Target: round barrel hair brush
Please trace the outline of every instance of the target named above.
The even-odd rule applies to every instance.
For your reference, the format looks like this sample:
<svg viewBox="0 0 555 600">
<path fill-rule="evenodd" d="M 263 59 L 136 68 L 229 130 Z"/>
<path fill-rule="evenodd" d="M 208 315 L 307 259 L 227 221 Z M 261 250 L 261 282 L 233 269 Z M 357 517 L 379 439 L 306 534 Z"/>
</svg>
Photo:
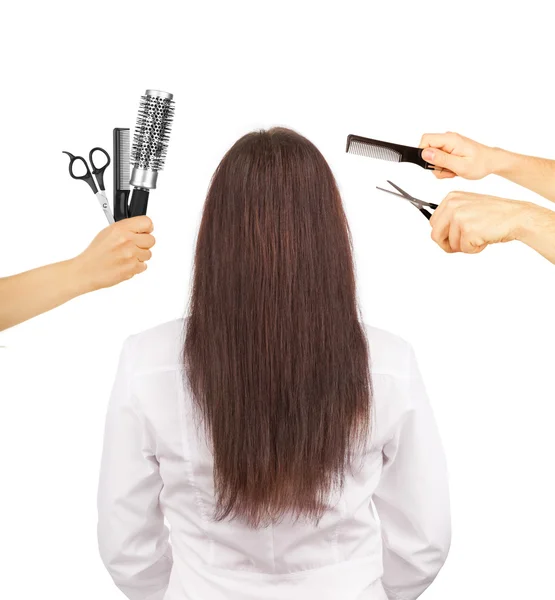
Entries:
<svg viewBox="0 0 555 600">
<path fill-rule="evenodd" d="M 150 190 L 155 189 L 159 170 L 163 169 L 167 151 L 171 126 L 174 114 L 174 107 L 173 94 L 157 90 L 147 90 L 141 98 L 133 139 L 130 158 L 132 169 L 130 184 L 133 188 L 129 208 L 129 217 L 146 214 L 149 195 Z"/>
</svg>

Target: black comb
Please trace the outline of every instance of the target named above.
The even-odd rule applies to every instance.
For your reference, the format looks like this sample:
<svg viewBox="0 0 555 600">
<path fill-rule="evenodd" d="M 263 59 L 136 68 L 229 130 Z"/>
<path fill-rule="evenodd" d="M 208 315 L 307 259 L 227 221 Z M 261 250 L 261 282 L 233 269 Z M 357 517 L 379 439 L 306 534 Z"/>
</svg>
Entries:
<svg viewBox="0 0 555 600">
<path fill-rule="evenodd" d="M 130 192 L 130 132 L 129 128 L 115 128 L 113 131 L 113 153 L 114 159 L 113 163 L 114 175 L 113 179 L 114 191 L 113 201 L 114 213 L 114 220 L 118 221 L 128 217 L 128 200 Z"/>
<path fill-rule="evenodd" d="M 375 159 L 385 160 L 393 162 L 407 162 L 415 164 L 425 169 L 435 169 L 434 165 L 427 162 L 422 158 L 422 149 L 383 141 L 381 141 L 350 134 L 347 139 L 346 152 L 363 156 Z"/>
</svg>

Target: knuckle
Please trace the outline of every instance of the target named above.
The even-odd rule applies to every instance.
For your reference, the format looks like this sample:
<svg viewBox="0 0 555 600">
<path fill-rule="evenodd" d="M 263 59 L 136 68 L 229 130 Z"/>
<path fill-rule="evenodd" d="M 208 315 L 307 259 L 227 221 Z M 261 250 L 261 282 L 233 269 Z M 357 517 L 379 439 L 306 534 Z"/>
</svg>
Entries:
<svg viewBox="0 0 555 600">
<path fill-rule="evenodd" d="M 127 260 L 129 260 L 134 257 L 135 252 L 134 251 L 134 247 L 131 243 L 127 242 L 126 242 L 122 250 L 122 256 Z"/>
<path fill-rule="evenodd" d="M 461 239 L 467 239 L 471 232 L 471 228 L 468 223 L 464 221 L 462 217 L 458 216 L 458 223 L 461 234 Z"/>
</svg>

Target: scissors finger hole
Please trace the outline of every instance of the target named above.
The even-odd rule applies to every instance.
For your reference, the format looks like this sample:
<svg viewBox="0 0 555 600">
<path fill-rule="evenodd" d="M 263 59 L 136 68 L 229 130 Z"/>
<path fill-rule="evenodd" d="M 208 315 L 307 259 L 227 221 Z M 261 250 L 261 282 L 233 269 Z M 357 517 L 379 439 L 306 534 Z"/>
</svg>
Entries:
<svg viewBox="0 0 555 600">
<path fill-rule="evenodd" d="M 70 167 L 73 177 L 81 178 L 87 176 L 89 172 L 86 163 L 82 157 L 76 157 L 72 162 Z"/>
<path fill-rule="evenodd" d="M 101 148 L 97 147 L 90 151 L 90 161 L 93 169 L 97 170 L 101 170 L 108 166 L 110 159 L 108 154 Z"/>
</svg>

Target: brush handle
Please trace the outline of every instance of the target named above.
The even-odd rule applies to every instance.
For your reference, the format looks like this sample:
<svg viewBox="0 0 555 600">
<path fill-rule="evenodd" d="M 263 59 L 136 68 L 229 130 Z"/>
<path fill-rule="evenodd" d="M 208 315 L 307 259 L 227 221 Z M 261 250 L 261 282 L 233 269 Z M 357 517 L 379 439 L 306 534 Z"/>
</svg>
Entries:
<svg viewBox="0 0 555 600">
<path fill-rule="evenodd" d="M 129 208 L 129 216 L 133 217 L 141 215 L 146 215 L 149 195 L 149 190 L 142 188 L 134 188 L 131 197 Z"/>
</svg>

